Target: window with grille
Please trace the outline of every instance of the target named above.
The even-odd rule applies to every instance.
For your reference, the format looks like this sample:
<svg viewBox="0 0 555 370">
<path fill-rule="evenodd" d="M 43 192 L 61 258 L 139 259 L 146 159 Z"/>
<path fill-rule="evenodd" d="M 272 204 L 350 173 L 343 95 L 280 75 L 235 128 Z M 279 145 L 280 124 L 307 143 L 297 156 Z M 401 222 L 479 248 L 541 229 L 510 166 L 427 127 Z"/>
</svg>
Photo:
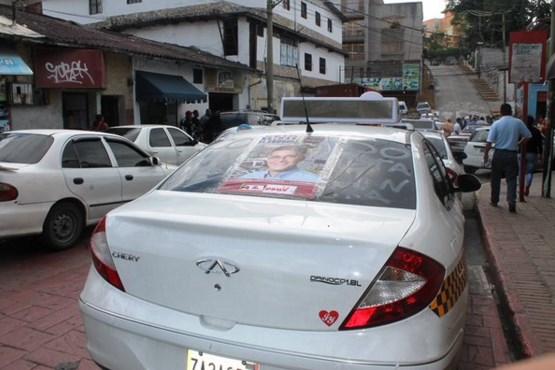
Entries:
<svg viewBox="0 0 555 370">
<path fill-rule="evenodd" d="M 92 16 L 92 14 L 97 14 L 102 13 L 102 0 L 89 0 L 89 12 Z"/>
<path fill-rule="evenodd" d="M 330 32 L 334 31 L 333 30 L 333 24 L 331 19 L 328 19 L 327 24 L 327 30 Z"/>
<path fill-rule="evenodd" d="M 301 2 L 301 17 L 306 19 L 307 17 L 307 3 L 303 2 Z"/>
<path fill-rule="evenodd" d="M 193 83 L 200 84 L 204 83 L 203 82 L 203 70 L 199 68 L 194 68 L 193 71 Z"/>
<path fill-rule="evenodd" d="M 280 65 L 285 66 L 296 67 L 299 62 L 299 51 L 298 46 L 296 41 L 282 37 L 280 40 L 281 44 L 280 45 Z"/>
<path fill-rule="evenodd" d="M 324 58 L 319 58 L 319 70 L 320 74 L 326 74 L 326 59 Z"/>
<path fill-rule="evenodd" d="M 321 24 L 321 16 L 319 12 L 315 12 L 315 24 L 318 26 L 322 25 Z"/>
<path fill-rule="evenodd" d="M 304 56 L 304 69 L 307 71 L 312 71 L 312 55 L 308 53 L 305 53 Z"/>
<path fill-rule="evenodd" d="M 230 20 L 224 20 L 223 25 L 223 41 L 224 55 L 228 56 L 229 55 L 238 55 L 238 26 L 237 19 Z"/>
<path fill-rule="evenodd" d="M 283 0 L 283 8 L 287 10 L 290 10 L 290 0 Z"/>
</svg>

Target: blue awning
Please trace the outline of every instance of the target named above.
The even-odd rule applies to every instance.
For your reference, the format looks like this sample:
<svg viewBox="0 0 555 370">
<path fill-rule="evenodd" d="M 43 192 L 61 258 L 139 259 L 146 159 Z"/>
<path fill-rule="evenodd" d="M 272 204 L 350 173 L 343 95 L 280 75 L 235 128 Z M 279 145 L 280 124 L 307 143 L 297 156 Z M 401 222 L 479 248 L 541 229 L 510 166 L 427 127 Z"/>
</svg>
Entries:
<svg viewBox="0 0 555 370">
<path fill-rule="evenodd" d="M 174 75 L 169 75 L 140 71 L 136 71 L 135 91 L 137 101 L 154 102 L 184 102 L 191 103 L 207 101 L 207 95 L 188 82 L 183 77 Z"/>
<path fill-rule="evenodd" d="M 0 50 L 0 75 L 33 75 L 33 71 L 29 67 L 23 60 L 23 59 L 14 52 L 2 50 Z"/>
</svg>

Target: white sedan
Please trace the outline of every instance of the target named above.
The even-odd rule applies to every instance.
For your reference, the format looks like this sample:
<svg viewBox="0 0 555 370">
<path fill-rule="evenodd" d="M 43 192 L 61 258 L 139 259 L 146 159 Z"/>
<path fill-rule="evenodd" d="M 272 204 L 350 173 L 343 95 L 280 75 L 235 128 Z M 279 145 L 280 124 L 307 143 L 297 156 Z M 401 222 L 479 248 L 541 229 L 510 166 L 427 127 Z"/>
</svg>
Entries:
<svg viewBox="0 0 555 370">
<path fill-rule="evenodd" d="M 463 161 L 464 170 L 468 173 L 473 174 L 479 169 L 491 168 L 491 162 L 485 164 L 483 158 L 488 136 L 491 126 L 484 126 L 476 129 L 465 146 L 464 151 L 466 157 Z M 489 155 L 490 160 L 493 156 L 494 148 L 491 148 Z"/>
<path fill-rule="evenodd" d="M 0 133 L 0 239 L 28 235 L 41 234 L 50 248 L 58 250 L 71 247 L 79 238 L 86 225 L 94 225 L 109 211 L 145 193 L 176 169 L 176 166 L 162 164 L 128 140 L 117 135 L 95 132 L 71 130 L 20 130 Z"/>
<path fill-rule="evenodd" d="M 199 142 L 182 130 L 174 126 L 166 125 L 126 125 L 124 126 L 115 126 L 108 129 L 108 132 L 120 135 L 125 137 L 132 141 L 148 153 L 159 158 L 162 162 L 170 164 L 180 165 L 190 157 L 206 147 L 207 144 Z"/>
<path fill-rule="evenodd" d="M 152 192 L 109 213 L 98 225 L 91 238 L 92 265 L 80 301 L 90 355 L 103 368 L 127 370 L 153 369 L 180 370 L 219 369 L 345 369 L 456 369 L 462 342 L 468 291 L 463 241 L 464 219 L 457 191 L 476 191 L 481 185 L 473 175 L 460 175 L 457 188 L 453 187 L 438 151 L 420 133 L 401 129 L 350 125 L 316 124 L 309 133 L 303 124 L 244 131 L 215 142 L 185 163 Z"/>
</svg>

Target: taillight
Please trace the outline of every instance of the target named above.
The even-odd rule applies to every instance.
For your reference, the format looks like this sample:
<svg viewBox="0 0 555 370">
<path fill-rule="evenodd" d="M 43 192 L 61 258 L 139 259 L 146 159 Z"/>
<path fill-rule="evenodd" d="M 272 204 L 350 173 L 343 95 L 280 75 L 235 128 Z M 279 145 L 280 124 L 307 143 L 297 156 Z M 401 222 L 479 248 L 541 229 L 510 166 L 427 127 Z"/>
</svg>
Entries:
<svg viewBox="0 0 555 370">
<path fill-rule="evenodd" d="M 11 201 L 15 200 L 18 196 L 18 192 L 16 188 L 13 186 L 9 184 L 5 183 L 0 183 L 0 202 L 5 201 Z"/>
<path fill-rule="evenodd" d="M 341 325 L 339 330 L 345 330 L 360 329 L 383 325 L 402 320 L 419 312 L 428 306 L 438 293 L 444 279 L 445 269 L 441 264 L 425 255 L 399 247 L 398 247 L 383 268 L 378 277 L 368 289 L 355 308 Z"/>
<path fill-rule="evenodd" d="M 125 291 L 109 250 L 106 237 L 106 233 L 105 218 L 103 218 L 96 227 L 91 237 L 90 246 L 93 263 L 98 273 L 108 282 L 115 287 L 123 291 Z"/>
<path fill-rule="evenodd" d="M 450 168 L 447 168 L 447 174 L 451 183 L 456 186 L 457 185 L 458 175 L 455 171 Z"/>
</svg>

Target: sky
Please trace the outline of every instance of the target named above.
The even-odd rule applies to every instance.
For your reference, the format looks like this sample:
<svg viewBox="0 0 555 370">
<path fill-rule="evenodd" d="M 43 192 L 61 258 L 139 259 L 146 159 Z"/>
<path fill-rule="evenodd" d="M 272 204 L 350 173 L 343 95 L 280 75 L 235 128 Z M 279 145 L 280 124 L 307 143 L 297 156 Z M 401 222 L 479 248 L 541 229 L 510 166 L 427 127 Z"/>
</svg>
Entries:
<svg viewBox="0 0 555 370">
<path fill-rule="evenodd" d="M 443 18 L 444 15 L 440 12 L 444 10 L 446 2 L 443 0 L 421 0 L 423 7 L 423 11 L 424 21 L 433 18 Z M 415 2 L 410 0 L 384 0 L 384 4 L 398 3 Z"/>
</svg>

